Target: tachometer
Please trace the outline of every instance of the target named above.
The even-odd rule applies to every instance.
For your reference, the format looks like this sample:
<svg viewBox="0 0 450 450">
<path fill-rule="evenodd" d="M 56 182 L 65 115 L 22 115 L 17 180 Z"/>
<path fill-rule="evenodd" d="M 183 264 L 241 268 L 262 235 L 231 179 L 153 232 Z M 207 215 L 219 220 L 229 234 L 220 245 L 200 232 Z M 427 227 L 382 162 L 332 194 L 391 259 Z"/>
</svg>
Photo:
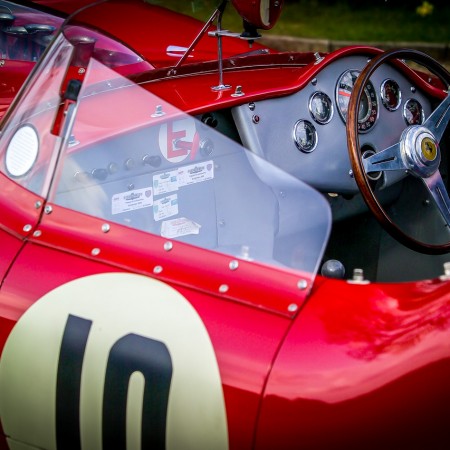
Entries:
<svg viewBox="0 0 450 450">
<path fill-rule="evenodd" d="M 358 131 L 361 133 L 367 132 L 375 125 L 378 114 L 378 100 L 376 92 L 372 83 L 368 81 L 365 87 L 360 103 L 358 117 Z M 347 70 L 339 78 L 336 88 L 336 101 L 338 106 L 338 110 L 344 122 L 346 122 L 350 97 L 356 80 L 360 72 L 356 70 Z"/>
</svg>

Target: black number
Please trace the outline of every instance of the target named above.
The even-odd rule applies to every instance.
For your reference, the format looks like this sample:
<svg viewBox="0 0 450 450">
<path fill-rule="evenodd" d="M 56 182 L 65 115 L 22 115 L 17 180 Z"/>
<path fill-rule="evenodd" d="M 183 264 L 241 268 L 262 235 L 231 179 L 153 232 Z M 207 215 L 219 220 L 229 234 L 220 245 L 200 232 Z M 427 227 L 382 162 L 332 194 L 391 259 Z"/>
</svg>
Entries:
<svg viewBox="0 0 450 450">
<path fill-rule="evenodd" d="M 92 323 L 92 321 L 69 315 L 66 325 L 61 346 L 59 360 L 57 376 L 56 405 L 56 427 L 57 449 L 77 450 L 81 448 L 79 418 L 81 373 L 86 344 Z"/>
<path fill-rule="evenodd" d="M 172 362 L 166 346 L 160 342 L 130 333 L 116 342 L 110 352 L 106 373 L 103 406 L 103 445 L 104 449 L 121 448 L 126 449 L 126 415 L 127 395 L 129 380 L 132 374 L 137 371 L 142 373 L 145 379 L 145 385 L 143 399 L 142 434 L 141 447 L 146 449 L 165 450 L 166 419 L 169 393 L 172 374 Z"/>
<path fill-rule="evenodd" d="M 126 410 L 129 380 L 133 372 L 141 372 L 145 381 L 141 430 L 141 448 L 165 449 L 166 422 L 169 393 L 173 370 L 171 357 L 167 348 L 162 342 L 134 334 L 128 334 L 117 341 L 110 350 L 105 377 L 102 424 L 103 448 L 126 449 Z M 64 332 L 59 359 L 57 379 L 56 414 L 56 426 L 57 448 L 65 450 L 81 449 L 80 426 L 80 396 L 81 374 L 87 339 L 92 325 L 92 321 L 69 315 Z"/>
</svg>

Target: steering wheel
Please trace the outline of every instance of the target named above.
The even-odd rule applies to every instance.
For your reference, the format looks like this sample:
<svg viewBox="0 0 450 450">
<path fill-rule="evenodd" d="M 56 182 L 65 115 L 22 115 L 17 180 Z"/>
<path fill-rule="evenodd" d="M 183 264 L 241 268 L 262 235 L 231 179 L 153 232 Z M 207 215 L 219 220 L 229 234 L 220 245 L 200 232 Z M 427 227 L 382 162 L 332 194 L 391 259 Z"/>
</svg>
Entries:
<svg viewBox="0 0 450 450">
<path fill-rule="evenodd" d="M 450 86 L 450 73 L 434 59 L 424 53 L 414 50 L 405 49 L 386 52 L 374 57 L 365 67 L 356 80 L 349 103 L 346 129 L 349 155 L 355 180 L 366 203 L 371 211 L 384 229 L 393 237 L 410 249 L 427 254 L 442 254 L 450 252 L 450 241 L 443 244 L 429 244 L 415 239 L 407 234 L 395 224 L 387 214 L 375 195 L 367 174 L 371 172 L 396 171 L 403 171 L 422 180 L 448 227 L 450 227 L 450 198 L 440 173 L 439 168 L 441 157 L 439 144 L 442 139 L 450 118 L 450 94 L 445 98 L 422 125 L 413 125 L 406 128 L 402 134 L 399 142 L 367 158 L 362 158 L 358 134 L 358 112 L 365 85 L 376 69 L 390 59 L 403 59 L 412 60 L 421 64 L 442 80 L 446 86 Z"/>
</svg>

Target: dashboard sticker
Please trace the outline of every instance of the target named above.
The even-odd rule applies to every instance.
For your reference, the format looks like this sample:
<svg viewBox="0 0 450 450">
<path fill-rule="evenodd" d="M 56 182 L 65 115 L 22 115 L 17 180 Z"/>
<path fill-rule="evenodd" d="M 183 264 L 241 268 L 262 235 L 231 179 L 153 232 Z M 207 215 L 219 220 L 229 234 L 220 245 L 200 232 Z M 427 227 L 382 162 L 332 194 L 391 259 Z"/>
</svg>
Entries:
<svg viewBox="0 0 450 450">
<path fill-rule="evenodd" d="M 191 220 L 184 217 L 180 217 L 182 218 L 178 218 L 162 222 L 161 229 L 161 236 L 170 239 L 178 238 L 183 236 L 190 235 L 198 235 L 200 231 L 201 225 Z"/>
<path fill-rule="evenodd" d="M 153 187 L 155 196 L 162 195 L 178 190 L 178 171 L 176 170 L 171 171 L 159 174 L 153 176 Z"/>
<path fill-rule="evenodd" d="M 157 200 L 156 199 L 153 206 L 154 218 L 155 221 L 159 221 L 167 218 L 172 217 L 178 214 L 178 198 L 177 193 Z"/>
<path fill-rule="evenodd" d="M 112 197 L 112 213 L 113 215 L 136 210 L 144 208 L 153 206 L 153 197 L 152 188 L 151 187 L 130 191 L 120 193 L 116 194 Z"/>
<path fill-rule="evenodd" d="M 179 187 L 187 186 L 193 184 L 210 180 L 214 178 L 214 166 L 213 161 L 207 161 L 201 163 L 189 165 L 190 166 L 181 167 L 178 171 L 178 179 Z"/>
<path fill-rule="evenodd" d="M 158 174 L 153 176 L 153 190 L 154 196 L 164 195 L 176 191 L 180 188 L 197 183 L 208 181 L 214 178 L 214 164 L 212 160 L 208 161 L 181 167 L 175 170 L 170 171 Z"/>
<path fill-rule="evenodd" d="M 165 159 L 172 163 L 179 163 L 186 159 L 191 153 L 195 155 L 198 149 L 199 141 L 195 120 L 192 117 L 179 120 L 175 120 L 162 125 L 159 132 L 159 142 L 160 150 Z"/>
</svg>

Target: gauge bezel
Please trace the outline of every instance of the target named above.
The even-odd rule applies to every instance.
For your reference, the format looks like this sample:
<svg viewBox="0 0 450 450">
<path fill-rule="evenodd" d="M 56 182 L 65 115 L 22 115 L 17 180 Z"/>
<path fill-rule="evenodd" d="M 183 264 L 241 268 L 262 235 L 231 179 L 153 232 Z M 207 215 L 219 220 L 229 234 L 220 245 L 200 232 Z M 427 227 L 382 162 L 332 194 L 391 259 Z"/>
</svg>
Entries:
<svg viewBox="0 0 450 450">
<path fill-rule="evenodd" d="M 309 111 L 313 119 L 316 123 L 324 125 L 330 122 L 334 114 L 334 108 L 333 103 L 331 99 L 325 92 L 321 91 L 315 91 L 310 97 L 309 101 L 308 106 Z M 329 112 L 326 119 L 325 120 L 321 119 L 315 115 L 315 113 L 313 109 L 313 101 L 317 96 L 321 96 L 325 98 L 326 98 L 327 101 L 329 105 Z"/>
<path fill-rule="evenodd" d="M 296 146 L 298 150 L 299 150 L 304 153 L 309 153 L 313 152 L 316 148 L 318 143 L 318 136 L 317 131 L 313 123 L 308 120 L 304 119 L 300 119 L 294 124 L 292 136 Z M 299 141 L 297 137 L 297 132 L 296 134 L 297 129 L 302 122 L 306 125 L 306 124 L 312 128 L 314 139 L 314 145 L 310 148 L 305 148 Z"/>
<path fill-rule="evenodd" d="M 366 97 L 369 103 L 370 109 L 368 109 L 369 114 L 367 115 L 367 119 L 363 121 L 358 120 L 358 133 L 363 134 L 369 132 L 374 127 L 378 120 L 379 114 L 379 104 L 377 91 L 375 89 L 373 83 L 369 80 L 364 88 L 363 93 Z M 340 116 L 344 123 L 346 123 L 347 115 L 341 110 L 340 101 L 341 95 L 339 92 L 341 83 L 345 76 L 350 75 L 351 77 L 353 73 L 357 73 L 359 77 L 361 71 L 357 69 L 348 69 L 341 74 L 337 82 L 335 92 L 335 98 L 338 111 Z M 362 99 L 361 97 L 360 108 L 361 106 Z"/>
<path fill-rule="evenodd" d="M 380 89 L 380 95 L 382 102 L 383 106 L 389 111 L 397 111 L 400 106 L 402 102 L 402 92 L 399 85 L 394 79 L 388 78 L 382 82 Z M 384 94 L 385 92 L 385 87 L 387 83 L 392 83 L 396 85 L 396 90 L 398 93 L 398 101 L 396 105 L 396 106 L 390 106 Z"/>
<path fill-rule="evenodd" d="M 420 101 L 415 98 L 411 97 L 405 103 L 403 109 L 403 117 L 407 125 L 421 125 L 424 123 L 425 119 L 425 113 L 423 107 L 423 106 Z M 420 123 L 410 123 L 407 118 L 406 116 L 406 112 L 407 106 L 412 102 L 416 102 L 419 107 L 420 107 L 421 119 Z"/>
</svg>

